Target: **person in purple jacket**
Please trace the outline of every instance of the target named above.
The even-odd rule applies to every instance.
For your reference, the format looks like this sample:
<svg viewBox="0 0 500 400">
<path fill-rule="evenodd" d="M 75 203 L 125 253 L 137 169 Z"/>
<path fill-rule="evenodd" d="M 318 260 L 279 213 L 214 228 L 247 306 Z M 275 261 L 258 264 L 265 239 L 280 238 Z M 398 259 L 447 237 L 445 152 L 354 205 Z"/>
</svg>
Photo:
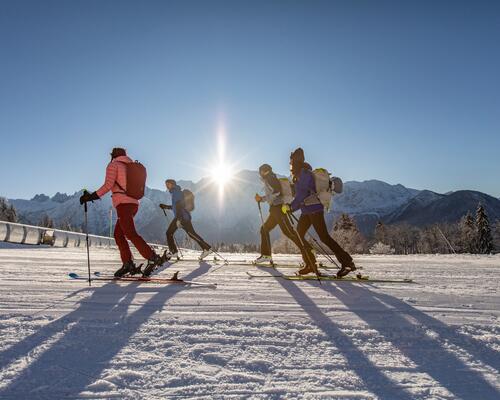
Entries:
<svg viewBox="0 0 500 400">
<path fill-rule="evenodd" d="M 300 209 L 301 213 L 297 227 L 297 231 L 301 240 L 305 241 L 305 235 L 312 224 L 321 241 L 330 248 L 341 265 L 341 269 L 337 272 L 337 277 L 343 277 L 352 271 L 356 270 L 352 257 L 329 235 L 324 216 L 324 207 L 315 194 L 316 190 L 315 182 L 311 166 L 305 162 L 304 152 L 302 148 L 298 148 L 290 155 L 290 165 L 295 191 L 295 196 L 291 204 L 282 206 L 283 213 L 294 212 Z M 314 272 L 310 267 L 307 271 L 301 269 L 300 273 L 303 274 Z"/>
</svg>

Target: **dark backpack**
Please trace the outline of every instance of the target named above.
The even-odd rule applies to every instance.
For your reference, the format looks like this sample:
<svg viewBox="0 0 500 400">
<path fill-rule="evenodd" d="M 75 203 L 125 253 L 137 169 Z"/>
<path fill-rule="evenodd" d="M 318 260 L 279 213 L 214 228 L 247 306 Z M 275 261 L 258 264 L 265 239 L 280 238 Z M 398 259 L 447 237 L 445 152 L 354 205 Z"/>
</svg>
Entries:
<svg viewBox="0 0 500 400">
<path fill-rule="evenodd" d="M 127 189 L 123 191 L 126 195 L 139 201 L 144 196 L 146 183 L 147 173 L 146 168 L 140 162 L 136 160 L 135 162 L 129 163 L 124 163 L 126 168 L 126 187 Z M 120 186 L 117 181 L 118 186 Z"/>
<path fill-rule="evenodd" d="M 194 199 L 195 201 L 194 195 L 190 190 L 186 189 L 185 189 L 181 192 L 183 193 L 184 205 L 184 209 L 189 212 L 193 211 L 195 207 L 195 204 Z"/>
</svg>

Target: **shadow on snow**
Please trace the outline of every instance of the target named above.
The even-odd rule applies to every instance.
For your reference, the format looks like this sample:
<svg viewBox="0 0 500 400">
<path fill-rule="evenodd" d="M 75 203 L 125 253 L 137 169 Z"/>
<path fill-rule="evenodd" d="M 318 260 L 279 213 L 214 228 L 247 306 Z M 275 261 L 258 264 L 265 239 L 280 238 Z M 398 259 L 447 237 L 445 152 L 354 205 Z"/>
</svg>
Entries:
<svg viewBox="0 0 500 400">
<path fill-rule="evenodd" d="M 0 398 L 53 398 L 54 388 L 58 387 L 57 393 L 66 397 L 75 397 L 89 385 L 98 380 L 100 375 L 108 366 L 115 355 L 127 346 L 130 339 L 155 312 L 161 311 L 167 301 L 185 288 L 181 284 L 155 288 L 146 288 L 142 285 L 134 283 L 124 286 L 112 282 L 99 287 L 94 287 L 92 295 L 81 302 L 77 309 L 43 327 L 36 332 L 0 353 L 0 364 L 3 368 L 23 357 L 28 357 L 48 340 L 55 340 L 47 350 L 41 351 L 40 355 L 5 387 L 0 390 Z M 144 305 L 127 315 L 128 310 L 136 294 L 145 291 L 156 292 Z M 201 262 L 198 268 L 182 278 L 193 280 L 209 271 L 211 265 Z M 97 304 L 101 304 L 97 311 L 102 317 L 101 321 L 95 316 Z"/>
<path fill-rule="evenodd" d="M 369 327 L 377 331 L 402 354 L 416 364 L 418 372 L 427 374 L 452 393 L 459 398 L 500 399 L 500 392 L 486 380 L 478 371 L 474 370 L 454 354 L 444 347 L 444 342 L 448 342 L 465 350 L 473 357 L 480 360 L 498 370 L 499 362 L 499 357 L 493 350 L 488 348 L 475 339 L 464 336 L 453 328 L 398 299 L 392 296 L 361 286 L 349 283 L 343 283 L 341 287 L 334 285 L 330 282 L 321 282 L 324 284 L 315 286 L 324 290 L 336 297 L 352 312 L 369 325 Z M 427 335 L 426 330 L 433 330 L 439 333 L 437 337 Z M 327 329 L 329 324 L 322 316 L 318 317 Z M 389 397 L 387 392 L 383 397 Z M 411 322 L 412 318 L 416 323 Z"/>
</svg>

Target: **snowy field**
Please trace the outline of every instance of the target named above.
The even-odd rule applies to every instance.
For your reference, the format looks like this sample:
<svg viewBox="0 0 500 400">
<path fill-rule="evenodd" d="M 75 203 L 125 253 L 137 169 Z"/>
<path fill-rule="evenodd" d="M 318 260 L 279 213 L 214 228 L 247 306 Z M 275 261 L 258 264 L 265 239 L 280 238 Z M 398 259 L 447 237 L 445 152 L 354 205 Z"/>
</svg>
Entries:
<svg viewBox="0 0 500 400">
<path fill-rule="evenodd" d="M 217 282 L 217 289 L 136 283 L 94 282 L 90 289 L 85 281 L 70 281 L 65 275 L 71 271 L 86 274 L 86 250 L 9 246 L 3 245 L 0 254 L 2 281 L 0 288 L 0 399 L 48 399 L 79 398 L 160 399 L 164 398 L 307 399 L 500 399 L 500 335 L 500 256 L 357 256 L 356 260 L 372 278 L 413 278 L 417 284 L 365 284 L 342 282 L 293 282 L 277 278 L 249 280 L 245 271 L 267 274 L 272 272 L 245 265 L 223 266 L 189 261 L 178 263 L 161 272 L 160 277 L 179 269 L 183 278 L 205 282 Z M 117 251 L 92 249 L 91 258 L 94 271 L 113 272 L 118 264 Z M 241 259 L 243 255 L 229 255 L 233 259 Z M 295 255 L 285 260 L 298 260 Z"/>
</svg>

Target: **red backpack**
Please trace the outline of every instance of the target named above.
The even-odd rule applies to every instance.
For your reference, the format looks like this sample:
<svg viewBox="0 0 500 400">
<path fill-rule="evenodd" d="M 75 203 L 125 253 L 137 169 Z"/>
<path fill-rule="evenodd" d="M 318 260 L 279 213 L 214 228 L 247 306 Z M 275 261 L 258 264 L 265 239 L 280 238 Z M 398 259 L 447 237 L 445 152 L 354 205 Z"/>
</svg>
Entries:
<svg viewBox="0 0 500 400">
<path fill-rule="evenodd" d="M 126 185 L 127 189 L 124 191 L 126 195 L 135 199 L 139 200 L 144 196 L 146 183 L 147 173 L 146 168 L 140 162 L 136 160 L 135 162 L 128 163 L 124 163 L 126 168 Z M 120 187 L 120 185 L 116 182 Z"/>
</svg>

